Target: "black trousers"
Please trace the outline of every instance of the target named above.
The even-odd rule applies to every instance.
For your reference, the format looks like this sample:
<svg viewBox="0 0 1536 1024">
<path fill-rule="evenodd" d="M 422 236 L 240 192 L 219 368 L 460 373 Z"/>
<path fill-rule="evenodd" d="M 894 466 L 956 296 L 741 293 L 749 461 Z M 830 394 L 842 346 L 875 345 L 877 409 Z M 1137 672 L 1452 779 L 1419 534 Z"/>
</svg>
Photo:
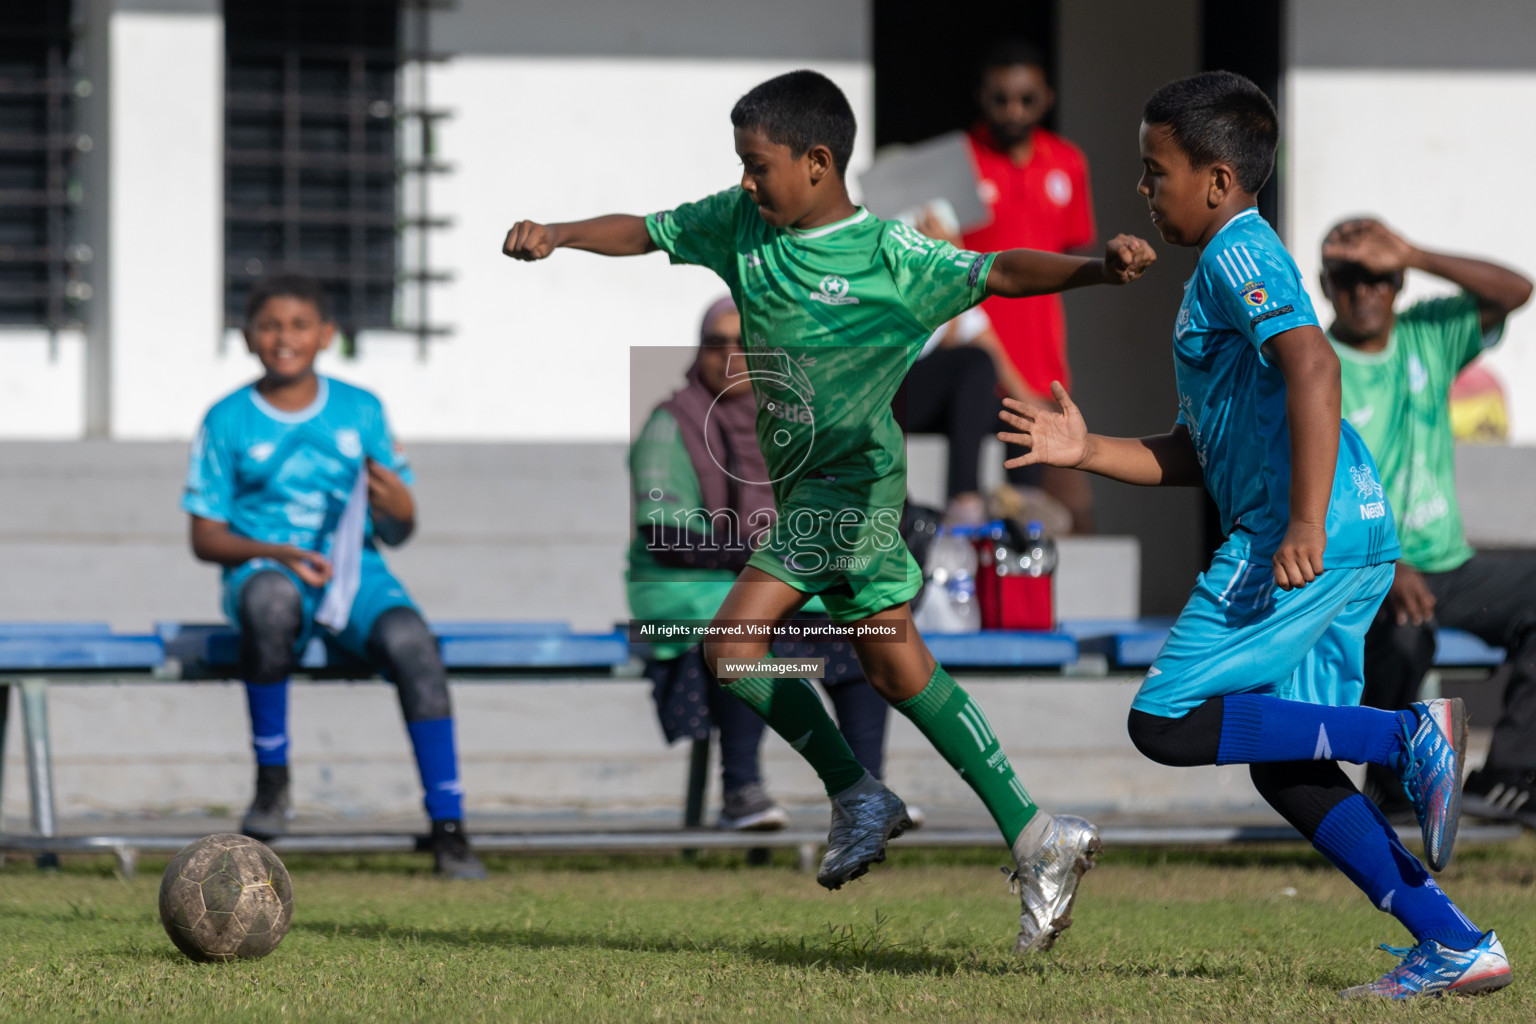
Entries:
<svg viewBox="0 0 1536 1024">
<path fill-rule="evenodd" d="M 941 433 L 949 442 L 946 498 L 979 490 L 980 443 L 1004 427 L 998 415 L 1003 406 L 996 393 L 996 372 L 989 354 L 970 345 L 937 349 L 914 364 L 893 402 L 893 410 L 904 433 Z"/>
<path fill-rule="evenodd" d="M 711 728 L 718 729 L 723 787 L 727 792 L 761 780 L 759 747 L 767 725 L 748 705 L 728 694 L 707 670 L 700 647 L 693 647 L 677 658 L 664 661 L 647 659 L 645 673 L 653 684 L 653 695 L 666 739 L 670 743 L 683 738 L 701 739 L 709 737 Z M 848 642 L 810 643 L 780 642 L 773 644 L 773 655 L 785 658 L 827 657 L 827 677 L 821 682 L 831 700 L 838 726 L 857 760 L 876 777 L 881 778 L 889 704 L 867 683 Z"/>
<path fill-rule="evenodd" d="M 1506 650 L 1510 672 L 1501 717 L 1495 725 L 1487 766 L 1499 769 L 1536 769 L 1536 551 L 1485 551 L 1450 572 L 1425 574 L 1426 583 L 1436 600 L 1434 623 L 1399 626 L 1386 601 L 1366 637 L 1364 705 L 1399 710 L 1413 701 L 1435 655 L 1435 626 L 1461 629 Z"/>
</svg>

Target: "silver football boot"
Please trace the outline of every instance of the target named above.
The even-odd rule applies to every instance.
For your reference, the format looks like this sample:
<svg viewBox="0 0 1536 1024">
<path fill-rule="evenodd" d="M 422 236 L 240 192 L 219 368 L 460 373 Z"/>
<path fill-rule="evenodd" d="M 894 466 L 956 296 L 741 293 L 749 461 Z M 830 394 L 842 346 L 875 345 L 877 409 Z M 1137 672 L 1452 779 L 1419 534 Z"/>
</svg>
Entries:
<svg viewBox="0 0 1536 1024">
<path fill-rule="evenodd" d="M 1019 895 L 1021 902 L 1020 930 L 1014 949 L 1015 953 L 1028 953 L 1050 949 L 1058 937 L 1071 923 L 1071 911 L 1081 875 L 1093 867 L 1093 860 L 1103 848 L 1096 826 L 1081 817 L 1060 815 L 1052 818 L 1039 845 L 1032 849 L 1020 849 L 1034 838 L 1028 829 L 1014 845 L 1015 870 L 1008 873 L 1010 891 Z"/>
<path fill-rule="evenodd" d="M 871 864 L 884 861 L 887 841 L 900 835 L 912 825 L 905 806 L 898 796 L 867 772 L 860 781 L 832 798 L 831 826 L 826 851 L 818 871 L 817 882 L 829 890 L 836 890 L 844 884 L 865 874 Z"/>
</svg>

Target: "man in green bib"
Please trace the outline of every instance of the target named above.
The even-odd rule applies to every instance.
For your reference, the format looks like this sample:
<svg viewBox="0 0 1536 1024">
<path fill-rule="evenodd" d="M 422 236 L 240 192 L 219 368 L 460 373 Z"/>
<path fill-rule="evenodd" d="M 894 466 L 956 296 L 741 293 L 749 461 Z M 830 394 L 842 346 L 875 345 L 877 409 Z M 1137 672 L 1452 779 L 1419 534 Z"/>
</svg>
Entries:
<svg viewBox="0 0 1536 1024">
<path fill-rule="evenodd" d="M 520 221 L 509 231 L 502 251 L 514 259 L 537 260 L 564 246 L 615 256 L 665 250 L 674 262 L 706 266 L 725 280 L 742 315 L 744 356 L 728 376 L 754 392 L 756 434 L 779 515 L 770 528 L 750 537 L 751 556 L 717 614 L 703 651 L 710 671 L 813 765 L 832 803 L 832 829 L 817 881 L 834 890 L 885 858 L 886 842 L 911 825 L 903 801 L 860 766 L 813 689 L 803 679 L 780 676 L 768 659 L 770 638 L 754 631 L 784 621 L 817 594 L 835 623 L 853 628 L 851 638 L 869 683 L 917 726 L 981 798 L 1012 849 L 1022 909 L 1016 951 L 1046 950 L 1068 924 L 1078 880 L 1101 848 L 1097 830 L 1082 818 L 1038 812 L 977 703 L 937 664 L 913 624 L 909 603 L 921 585 L 921 573 L 902 541 L 898 526 L 905 493 L 905 446 L 889 403 L 931 332 L 990 295 L 1021 297 L 1136 279 L 1155 257 L 1146 242 L 1126 235 L 1112 239 L 1102 260 L 1017 249 L 996 253 L 967 252 L 871 214 L 851 201 L 844 180 L 856 130 L 852 111 L 837 85 L 814 71 L 795 71 L 760 84 L 741 98 L 730 113 L 742 174 L 739 186 L 650 217 L 615 215 L 558 225 Z"/>
<path fill-rule="evenodd" d="M 1512 672 L 1486 764 L 1466 779 L 1463 811 L 1515 819 L 1536 828 L 1536 553 L 1474 551 L 1465 538 L 1455 490 L 1454 444 L 1447 393 L 1460 370 L 1502 339 L 1506 318 L 1530 298 L 1533 284 L 1522 275 L 1493 263 L 1418 249 L 1374 219 L 1362 218 L 1336 224 L 1323 243 L 1322 286 L 1337 315 L 1328 333 L 1341 362 L 1343 414 L 1363 438 L 1376 461 L 1397 521 L 1402 552 L 1392 588 L 1367 636 L 1363 704 L 1396 710 L 1412 703 L 1435 654 L 1435 626 L 1463 629 L 1507 651 Z M 1460 289 L 1457 295 L 1418 302 L 1397 313 L 1393 305 L 1409 268 L 1442 278 Z M 1368 771 L 1388 806 L 1401 792 L 1394 777 Z"/>
</svg>

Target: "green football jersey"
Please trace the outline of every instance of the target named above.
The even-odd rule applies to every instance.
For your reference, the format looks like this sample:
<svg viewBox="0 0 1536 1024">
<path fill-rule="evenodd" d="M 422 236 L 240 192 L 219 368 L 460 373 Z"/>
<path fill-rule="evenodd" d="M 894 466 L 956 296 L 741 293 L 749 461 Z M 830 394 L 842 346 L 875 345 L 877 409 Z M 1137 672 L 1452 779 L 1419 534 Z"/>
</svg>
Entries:
<svg viewBox="0 0 1536 1024">
<path fill-rule="evenodd" d="M 852 473 L 869 471 L 861 454 L 878 448 L 892 457 L 881 472 L 904 472 L 903 438 L 889 405 L 923 343 L 938 327 L 986 298 L 985 281 L 994 256 L 963 251 L 902 224 L 878 219 L 862 208 L 845 220 L 808 231 L 774 228 L 762 220 L 749 196 L 738 187 L 646 218 L 652 240 L 676 262 L 707 266 L 724 279 L 741 313 L 746 357 L 738 375 L 755 388 L 758 404 L 757 434 L 779 500 L 808 475 L 824 476 L 849 462 Z"/>
<path fill-rule="evenodd" d="M 1464 564 L 1474 553 L 1465 538 L 1455 489 L 1454 442 L 1447 393 L 1460 370 L 1500 339 L 1502 328 L 1483 334 L 1476 299 L 1466 294 L 1417 303 L 1399 314 L 1387 346 L 1381 352 L 1363 352 L 1329 337 L 1341 361 L 1342 414 L 1363 438 L 1375 461 L 1395 513 L 1403 560 L 1424 572 L 1445 572 Z"/>
<path fill-rule="evenodd" d="M 778 507 L 778 521 L 749 563 L 805 592 L 821 594 L 833 619 L 850 622 L 912 598 L 921 584 L 921 575 L 900 537 L 899 518 L 905 495 L 905 447 L 890 402 L 932 331 L 987 297 L 986 282 L 995 255 L 962 251 L 899 223 L 880 220 L 861 208 L 844 220 L 807 231 L 773 227 L 763 221 L 750 197 L 738 187 L 646 218 L 650 238 L 674 261 L 709 267 L 726 282 L 742 316 L 744 358 L 728 370 L 737 387 L 752 386 L 757 404 L 756 431 Z"/>
</svg>

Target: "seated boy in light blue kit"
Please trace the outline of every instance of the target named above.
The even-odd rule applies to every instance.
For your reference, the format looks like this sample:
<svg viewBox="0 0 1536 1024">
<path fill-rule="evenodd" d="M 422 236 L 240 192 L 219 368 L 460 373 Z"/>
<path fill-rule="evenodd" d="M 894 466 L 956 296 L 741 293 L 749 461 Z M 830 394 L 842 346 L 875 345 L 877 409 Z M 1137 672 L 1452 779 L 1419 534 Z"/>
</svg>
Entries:
<svg viewBox="0 0 1536 1024">
<path fill-rule="evenodd" d="M 409 463 L 390 432 L 381 404 L 372 393 L 314 373 L 314 360 L 330 343 L 335 331 L 321 286 L 309 278 L 280 275 L 257 283 L 247 304 L 245 338 L 264 368 L 262 379 L 229 395 L 211 407 L 193 444 L 182 508 L 191 515 L 191 545 L 196 558 L 223 565 L 224 611 L 240 632 L 239 669 L 246 686 L 257 765 L 256 797 L 242 822 L 242 831 L 263 840 L 286 832 L 289 814 L 287 679 L 309 641 L 317 635 L 377 666 L 397 687 L 433 824 L 429 844 L 438 874 L 463 879 L 485 875 L 465 836 L 451 706 L 446 675 L 435 639 L 403 586 L 390 574 L 375 543 L 402 544 L 415 528 Z"/>
<path fill-rule="evenodd" d="M 1461 700 L 1421 702 L 1399 712 L 1360 707 L 1365 633 L 1393 579 L 1399 549 L 1391 512 L 1370 454 L 1354 429 L 1340 420 L 1340 368 L 1305 293 L 1293 260 L 1257 210 L 1255 196 L 1271 173 L 1279 131 L 1273 107 L 1253 82 L 1228 72 L 1211 72 L 1165 85 L 1146 103 L 1140 135 L 1144 172 L 1138 188 L 1164 241 L 1200 250 L 1173 332 L 1179 413 L 1168 434 L 1134 439 L 1089 435 L 1081 414 L 1058 382 L 1052 389 L 1063 411 L 1037 411 L 1008 399 L 1004 439 L 1032 449 L 1011 463 L 1078 467 L 1132 484 L 1205 486 L 1219 508 L 1227 540 L 1203 574 L 1133 703 L 1128 730 L 1139 750 L 1158 763 L 1179 766 L 1247 763 L 1259 793 L 1373 900 L 1414 934 L 1415 947 L 1390 950 L 1403 961 L 1380 980 L 1345 990 L 1344 996 L 1397 998 L 1499 989 L 1511 981 L 1509 962 L 1494 932 L 1481 933 L 1453 904 L 1335 761 L 1386 765 L 1395 769 L 1416 809 L 1430 865 L 1438 871 L 1450 861 L 1457 825 L 1467 726 Z"/>
</svg>

